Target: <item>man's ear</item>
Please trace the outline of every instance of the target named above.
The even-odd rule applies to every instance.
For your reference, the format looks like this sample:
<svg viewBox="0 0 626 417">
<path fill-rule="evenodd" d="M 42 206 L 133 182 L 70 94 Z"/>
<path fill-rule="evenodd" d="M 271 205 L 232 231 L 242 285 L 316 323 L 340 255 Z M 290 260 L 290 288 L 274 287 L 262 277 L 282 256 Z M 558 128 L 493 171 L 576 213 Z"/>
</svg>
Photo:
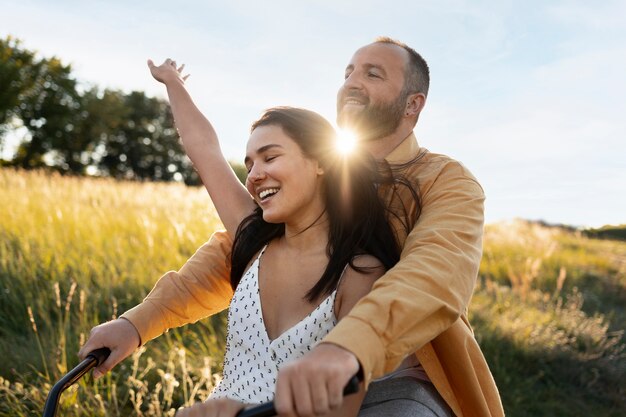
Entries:
<svg viewBox="0 0 626 417">
<path fill-rule="evenodd" d="M 426 96 L 422 93 L 415 93 L 408 96 L 406 104 L 405 112 L 405 116 L 412 117 L 418 117 L 423 108 L 425 104 L 426 100 Z"/>
</svg>

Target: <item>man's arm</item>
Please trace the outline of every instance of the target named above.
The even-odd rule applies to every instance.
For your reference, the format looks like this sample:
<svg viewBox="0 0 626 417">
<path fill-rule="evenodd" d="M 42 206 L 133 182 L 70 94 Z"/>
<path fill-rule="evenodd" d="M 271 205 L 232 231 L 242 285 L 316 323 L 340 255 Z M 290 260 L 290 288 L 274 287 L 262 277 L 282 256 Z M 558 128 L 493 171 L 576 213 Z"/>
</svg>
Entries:
<svg viewBox="0 0 626 417">
<path fill-rule="evenodd" d="M 128 356 L 139 346 L 160 335 L 167 329 L 194 322 L 226 308 L 233 294 L 230 284 L 230 268 L 229 261 L 232 242 L 227 232 L 216 232 L 208 242 L 200 247 L 178 272 L 169 272 L 162 276 L 142 303 L 125 313 L 118 319 L 99 325 L 92 330 L 89 338 L 78 354 L 83 359 L 89 352 L 102 347 L 108 347 L 111 351 L 110 357 L 93 372 L 95 377 L 103 375 Z"/>
<path fill-rule="evenodd" d="M 473 177 L 459 163 L 449 163 L 422 196 L 422 214 L 406 239 L 399 262 L 374 284 L 372 291 L 358 303 L 354 308 L 329 334 L 323 341 L 337 345 L 353 353 L 362 365 L 366 386 L 371 380 L 395 369 L 407 355 L 417 350 L 447 329 L 467 310 L 474 288 L 482 253 L 482 240 L 484 220 L 484 192 Z"/>
<path fill-rule="evenodd" d="M 131 322 L 136 328 L 141 338 L 141 345 L 162 334 L 165 330 L 191 323 L 221 311 L 227 308 L 233 293 L 230 283 L 230 254 L 232 246 L 232 240 L 226 232 L 216 232 L 207 243 L 200 247 L 178 272 L 169 272 L 162 276 L 148 295 L 139 305 L 124 313 L 121 317 Z"/>
</svg>

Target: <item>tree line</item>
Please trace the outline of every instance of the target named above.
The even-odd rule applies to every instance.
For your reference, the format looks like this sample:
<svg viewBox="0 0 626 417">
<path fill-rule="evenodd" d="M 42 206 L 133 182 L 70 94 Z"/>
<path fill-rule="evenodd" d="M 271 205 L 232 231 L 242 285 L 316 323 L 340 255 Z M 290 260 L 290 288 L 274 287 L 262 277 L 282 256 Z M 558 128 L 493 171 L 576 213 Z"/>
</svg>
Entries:
<svg viewBox="0 0 626 417">
<path fill-rule="evenodd" d="M 36 52 L 23 47 L 19 40 L 9 36 L 0 40 L 0 150 L 6 146 L 9 137 L 19 135 L 19 144 L 12 158 L 1 160 L 2 165 L 30 169 L 46 168 L 78 175 L 93 174 L 123 179 L 168 181 L 184 179 L 187 184 L 198 184 L 199 180 L 181 145 L 168 104 L 160 99 L 146 96 L 142 91 L 125 92 L 80 84 L 72 74 L 71 65 L 66 65 L 57 57 L 39 57 Z M 245 175 L 245 168 L 234 166 L 238 176 Z"/>
</svg>

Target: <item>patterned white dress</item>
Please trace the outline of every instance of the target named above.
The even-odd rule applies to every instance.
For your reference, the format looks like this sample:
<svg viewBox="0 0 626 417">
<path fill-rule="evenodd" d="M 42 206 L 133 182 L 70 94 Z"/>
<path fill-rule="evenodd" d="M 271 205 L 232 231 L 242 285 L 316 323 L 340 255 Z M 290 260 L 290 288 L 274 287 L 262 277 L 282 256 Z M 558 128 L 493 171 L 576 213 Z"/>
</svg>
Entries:
<svg viewBox="0 0 626 417">
<path fill-rule="evenodd" d="M 262 314 L 258 280 L 259 263 L 265 247 L 244 275 L 236 289 L 230 305 L 228 317 L 228 331 L 223 373 L 223 378 L 213 391 L 209 398 L 230 398 L 249 404 L 258 404 L 273 400 L 277 374 L 279 369 L 287 362 L 299 358 L 309 351 L 330 332 L 337 322 L 334 312 L 334 305 L 337 289 L 317 306 L 318 307 L 302 320 L 273 340 L 268 337 Z"/>
</svg>

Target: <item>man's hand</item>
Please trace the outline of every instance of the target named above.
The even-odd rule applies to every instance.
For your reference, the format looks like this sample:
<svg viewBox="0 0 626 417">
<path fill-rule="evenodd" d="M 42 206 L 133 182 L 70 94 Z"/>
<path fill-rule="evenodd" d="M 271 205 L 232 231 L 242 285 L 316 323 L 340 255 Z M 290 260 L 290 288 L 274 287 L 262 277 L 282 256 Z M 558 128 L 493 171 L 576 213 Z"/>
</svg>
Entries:
<svg viewBox="0 0 626 417">
<path fill-rule="evenodd" d="M 275 407 L 280 417 L 306 417 L 324 414 L 341 406 L 343 402 L 343 391 L 350 378 L 359 371 L 359 363 L 354 354 L 336 345 L 328 343 L 321 343 L 305 356 L 286 365 L 279 371 L 276 386 Z"/>
<path fill-rule="evenodd" d="M 93 375 L 96 379 L 108 372 L 120 362 L 134 352 L 140 345 L 140 336 L 137 330 L 128 320 L 122 319 L 117 319 L 97 326 L 92 329 L 88 340 L 78 353 L 79 358 L 82 360 L 92 351 L 104 347 L 110 348 L 111 352 L 107 360 L 98 367 L 94 368 Z"/>
<path fill-rule="evenodd" d="M 210 399 L 203 403 L 199 403 L 187 408 L 179 409 L 175 416 L 176 417 L 234 417 L 239 411 L 245 407 L 245 404 L 228 398 L 224 398 L 222 399 L 216 399 L 212 400 Z"/>
</svg>

